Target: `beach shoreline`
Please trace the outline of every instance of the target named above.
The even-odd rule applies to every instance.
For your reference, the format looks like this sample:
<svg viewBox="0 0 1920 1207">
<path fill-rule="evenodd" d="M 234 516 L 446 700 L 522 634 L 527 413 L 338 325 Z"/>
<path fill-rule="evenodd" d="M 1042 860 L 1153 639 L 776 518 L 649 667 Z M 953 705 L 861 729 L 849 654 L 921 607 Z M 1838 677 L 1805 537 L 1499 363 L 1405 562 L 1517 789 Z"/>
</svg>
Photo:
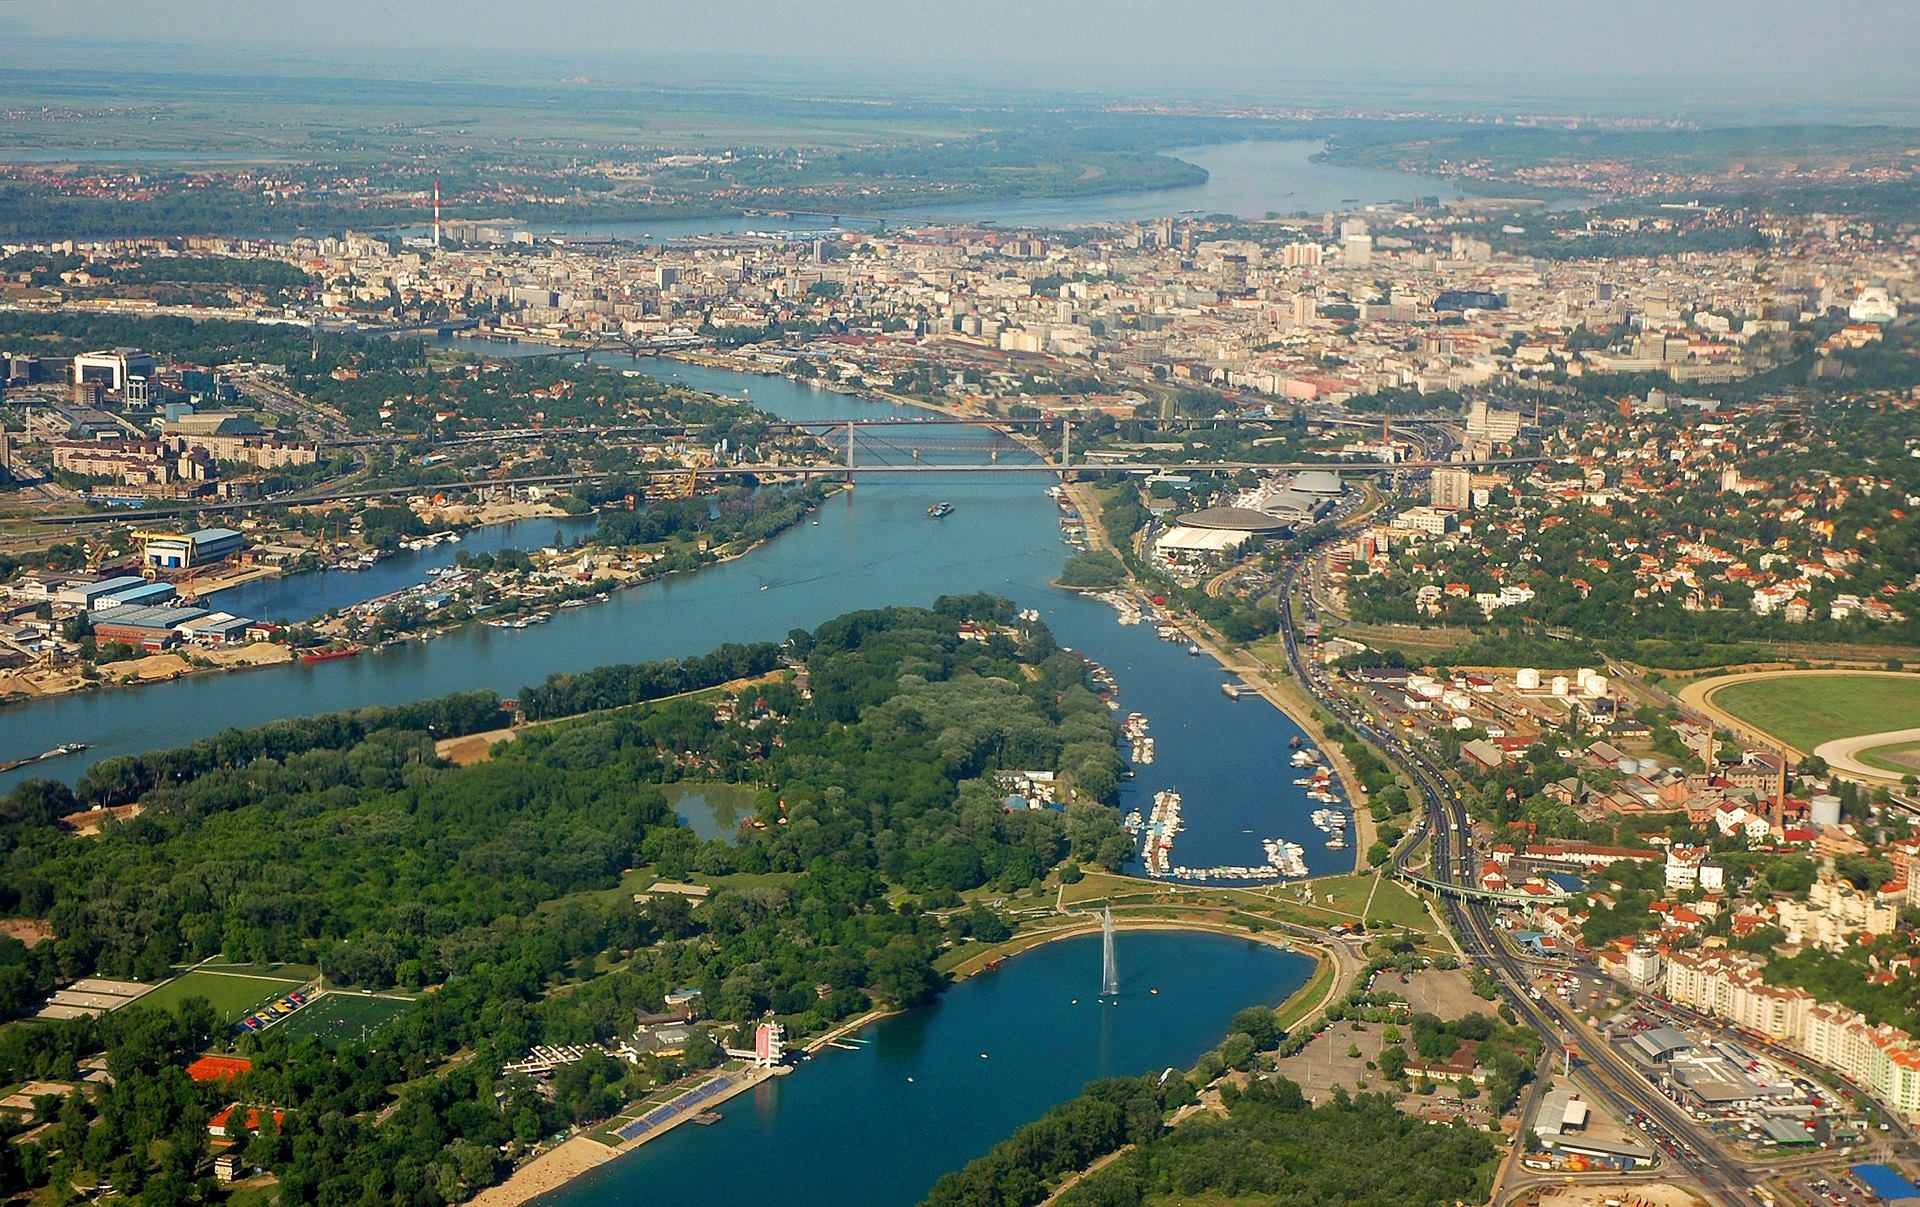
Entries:
<svg viewBox="0 0 1920 1207">
<path fill-rule="evenodd" d="M 611 1148 L 581 1131 L 517 1167 L 506 1180 L 477 1195 L 470 1201 L 478 1207 L 519 1207 L 641 1147 L 693 1118 L 699 1112 L 685 1110 L 634 1139 Z M 1180 931 L 1235 936 L 1324 960 L 1330 957 L 1286 934 L 1258 933 L 1226 925 L 1192 921 L 1153 919 L 1115 920 L 1117 931 Z M 984 950 L 949 973 L 956 984 L 982 971 L 981 967 L 960 971 L 975 959 L 1011 958 L 1051 943 L 1098 932 L 1099 922 L 1079 919 L 1063 927 L 1026 937 L 1032 940 L 1023 944 L 1020 937 Z M 723 1092 L 702 1099 L 699 1106 L 710 1110 L 778 1076 L 795 1073 L 801 1066 L 789 1065 L 772 1068 L 750 1068 L 732 1075 L 732 1084 Z M 807 1042 L 802 1051 L 811 1056 L 839 1040 L 904 1011 L 878 1008 L 866 1011 Z M 631 1103 L 615 1119 L 632 1113 L 641 1104 Z M 672 1101 L 707 1084 L 700 1081 Z"/>
</svg>

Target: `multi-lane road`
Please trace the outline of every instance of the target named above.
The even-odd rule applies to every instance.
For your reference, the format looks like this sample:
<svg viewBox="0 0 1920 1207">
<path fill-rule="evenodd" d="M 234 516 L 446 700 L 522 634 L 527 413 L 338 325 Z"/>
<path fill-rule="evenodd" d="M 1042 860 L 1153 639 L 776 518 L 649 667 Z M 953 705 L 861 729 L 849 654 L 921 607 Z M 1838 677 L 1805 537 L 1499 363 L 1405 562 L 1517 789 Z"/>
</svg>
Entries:
<svg viewBox="0 0 1920 1207">
<path fill-rule="evenodd" d="M 1485 904 L 1449 894 L 1441 901 L 1465 954 L 1497 977 L 1520 1018 L 1543 1038 L 1551 1055 L 1568 1054 L 1578 1061 L 1584 1080 L 1600 1099 L 1623 1120 L 1639 1115 L 1650 1122 L 1643 1129 L 1666 1149 L 1670 1164 L 1718 1203 L 1729 1205 L 1762 1201 L 1755 1191 L 1761 1177 L 1740 1163 L 1715 1159 L 1713 1145 L 1687 1113 L 1646 1081 L 1605 1041 L 1583 1041 L 1581 1025 L 1570 1009 L 1548 995 L 1536 995 L 1528 965 L 1505 946 Z M 1425 752 L 1407 738 L 1378 725 L 1359 706 L 1333 690 L 1327 677 L 1302 654 L 1292 609 L 1300 563 L 1296 559 L 1283 574 L 1280 596 L 1282 636 L 1293 674 L 1322 707 L 1376 747 L 1416 786 L 1423 802 L 1432 878 L 1469 887 L 1474 881 L 1474 855 L 1467 805 Z M 1418 842 L 1409 840 L 1394 856 L 1394 868 L 1403 870 Z"/>
</svg>

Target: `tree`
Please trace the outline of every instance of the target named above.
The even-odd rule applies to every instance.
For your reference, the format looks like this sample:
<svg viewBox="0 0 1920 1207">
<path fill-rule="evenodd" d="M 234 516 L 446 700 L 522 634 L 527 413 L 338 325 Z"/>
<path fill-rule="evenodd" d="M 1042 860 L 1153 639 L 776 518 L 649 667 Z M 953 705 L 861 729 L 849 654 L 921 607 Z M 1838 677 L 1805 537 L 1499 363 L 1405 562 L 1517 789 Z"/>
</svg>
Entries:
<svg viewBox="0 0 1920 1207">
<path fill-rule="evenodd" d="M 1229 1026 L 1229 1033 L 1246 1034 L 1260 1050 L 1264 1050 L 1272 1047 L 1278 1041 L 1280 1033 L 1274 1013 L 1269 1009 L 1257 1006 L 1243 1009 L 1234 1015 Z"/>
</svg>

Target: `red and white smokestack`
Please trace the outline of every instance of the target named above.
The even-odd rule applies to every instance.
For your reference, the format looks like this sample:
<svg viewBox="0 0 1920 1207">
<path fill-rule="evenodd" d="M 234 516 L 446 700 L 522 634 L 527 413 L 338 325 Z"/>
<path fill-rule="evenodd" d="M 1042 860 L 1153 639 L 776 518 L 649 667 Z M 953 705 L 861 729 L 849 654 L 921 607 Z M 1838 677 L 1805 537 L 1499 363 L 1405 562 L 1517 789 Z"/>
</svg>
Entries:
<svg viewBox="0 0 1920 1207">
<path fill-rule="evenodd" d="M 437 250 L 441 245 L 441 216 L 440 183 L 437 179 L 433 186 L 433 245 Z"/>
</svg>

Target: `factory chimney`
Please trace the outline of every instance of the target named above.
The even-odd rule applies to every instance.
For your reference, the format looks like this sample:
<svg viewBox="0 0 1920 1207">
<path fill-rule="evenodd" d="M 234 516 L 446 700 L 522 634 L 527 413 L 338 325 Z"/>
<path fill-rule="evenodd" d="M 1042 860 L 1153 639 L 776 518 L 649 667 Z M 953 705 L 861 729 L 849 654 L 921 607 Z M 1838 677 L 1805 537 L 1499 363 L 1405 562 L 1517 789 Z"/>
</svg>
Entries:
<svg viewBox="0 0 1920 1207">
<path fill-rule="evenodd" d="M 433 187 L 433 245 L 436 250 L 440 249 L 442 233 L 441 222 L 440 182 L 435 180 Z"/>
</svg>

